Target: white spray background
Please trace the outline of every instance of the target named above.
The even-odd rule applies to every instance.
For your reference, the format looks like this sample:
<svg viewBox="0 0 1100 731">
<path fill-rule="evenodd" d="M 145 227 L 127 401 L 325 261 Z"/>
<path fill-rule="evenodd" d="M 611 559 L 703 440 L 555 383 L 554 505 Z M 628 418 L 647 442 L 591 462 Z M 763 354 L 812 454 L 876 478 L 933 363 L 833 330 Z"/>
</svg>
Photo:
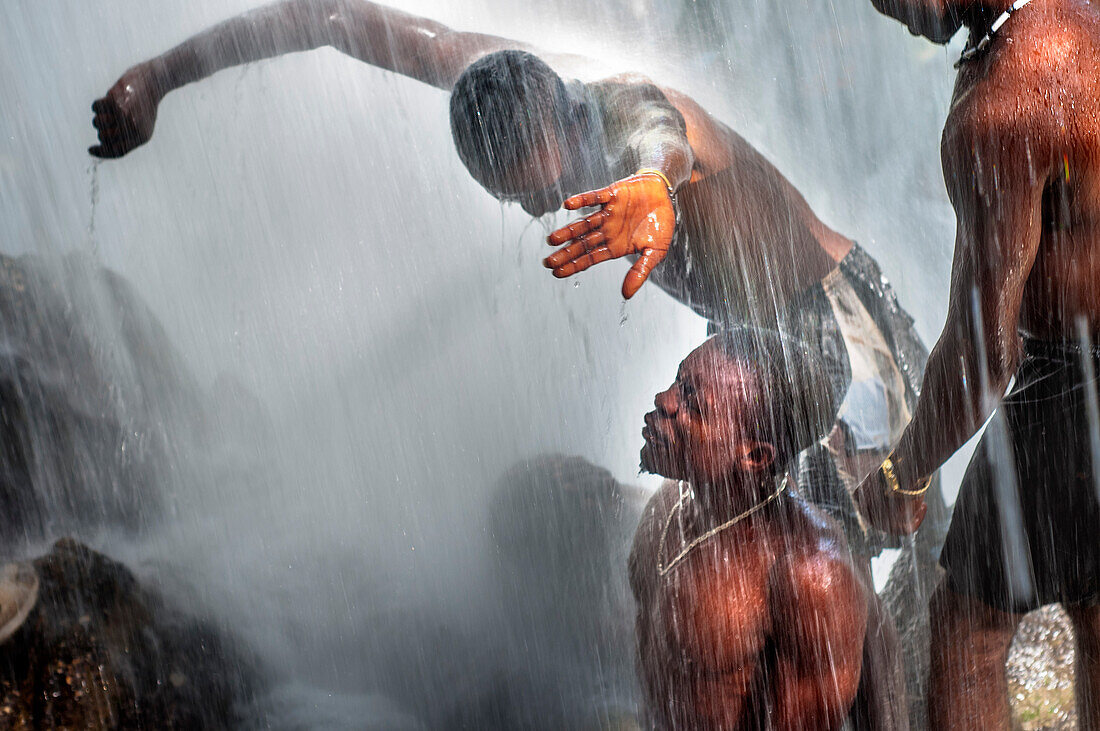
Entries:
<svg viewBox="0 0 1100 731">
<path fill-rule="evenodd" d="M 0 247 L 5 253 L 87 251 L 131 280 L 160 318 L 191 369 L 208 383 L 227 375 L 256 396 L 272 427 L 260 437 L 226 445 L 263 470 L 246 484 L 205 481 L 178 498 L 163 530 L 136 546 L 121 540 L 103 547 L 119 555 L 173 566 L 201 588 L 199 600 L 224 616 L 302 683 L 355 693 L 356 668 L 369 653 L 374 616 L 422 601 L 444 601 L 457 617 L 477 612 L 481 590 L 480 535 L 487 486 L 517 458 L 544 452 L 577 453 L 635 483 L 641 416 L 704 331 L 704 323 L 650 285 L 624 308 L 618 293 L 622 265 L 602 265 L 571 282 L 555 281 L 540 265 L 546 227 L 491 199 L 465 173 L 449 141 L 445 94 L 322 49 L 228 71 L 172 94 L 162 103 L 153 142 L 121 160 L 94 165 L 84 149 L 94 141 L 89 105 L 128 67 L 255 3 L 230 0 L 156 3 L 11 0 L 0 34 Z M 684 90 L 762 149 L 804 194 L 825 222 L 857 240 L 879 259 L 930 345 L 944 312 L 954 223 L 939 174 L 938 141 L 952 80 L 948 53 L 915 38 L 865 4 L 798 2 L 605 3 L 547 2 L 409 0 L 399 6 L 457 27 L 521 39 L 554 50 L 589 52 Z M 948 472 L 952 486 L 965 462 L 958 457 Z M 408 637 L 410 651 L 431 652 L 417 637 Z M 231 400 L 226 411 L 251 407 Z"/>
</svg>

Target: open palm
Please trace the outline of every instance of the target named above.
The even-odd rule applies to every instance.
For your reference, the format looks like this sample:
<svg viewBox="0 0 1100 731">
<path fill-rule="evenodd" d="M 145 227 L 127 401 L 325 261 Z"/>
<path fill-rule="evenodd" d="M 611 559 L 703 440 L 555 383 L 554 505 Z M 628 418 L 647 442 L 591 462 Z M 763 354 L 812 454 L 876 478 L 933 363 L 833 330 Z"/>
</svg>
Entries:
<svg viewBox="0 0 1100 731">
<path fill-rule="evenodd" d="M 619 181 L 605 188 L 570 197 L 562 204 L 569 210 L 599 205 L 599 210 L 550 234 L 547 242 L 554 246 L 564 246 L 544 260 L 544 265 L 552 270 L 555 277 L 564 278 L 604 261 L 630 255 L 639 256 L 624 279 L 622 290 L 624 298 L 631 298 L 646 280 L 651 272 L 666 256 L 673 237 L 675 225 L 675 211 L 669 191 L 661 177 L 652 173 L 643 173 Z"/>
</svg>

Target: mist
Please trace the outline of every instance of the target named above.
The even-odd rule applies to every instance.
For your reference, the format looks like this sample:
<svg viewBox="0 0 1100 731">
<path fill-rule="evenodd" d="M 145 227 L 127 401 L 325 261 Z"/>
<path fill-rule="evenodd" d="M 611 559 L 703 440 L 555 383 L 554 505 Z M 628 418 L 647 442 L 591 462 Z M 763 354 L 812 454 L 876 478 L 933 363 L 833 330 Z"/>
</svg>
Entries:
<svg viewBox="0 0 1100 731">
<path fill-rule="evenodd" d="M 627 493 L 636 506 L 658 482 L 638 473 L 641 419 L 685 355 L 705 337 L 705 322 L 650 284 L 626 304 L 618 292 L 625 265 L 608 264 L 562 282 L 541 267 L 547 232 L 569 220 L 563 212 L 534 222 L 518 208 L 497 203 L 465 171 L 450 140 L 446 94 L 323 49 L 232 69 L 170 94 L 161 105 L 153 141 L 120 160 L 96 162 L 85 151 L 94 140 L 89 107 L 126 69 L 220 20 L 262 3 L 233 0 L 158 3 L 13 0 L 0 34 L 0 253 L 56 258 L 74 251 L 125 278 L 163 327 L 177 366 L 204 392 L 205 403 L 158 422 L 170 446 L 157 492 L 164 505 L 138 532 L 90 528 L 81 536 L 248 641 L 277 679 L 252 712 L 257 724 L 291 728 L 439 728 L 461 716 L 461 699 L 490 697 L 500 678 L 531 677 L 528 710 L 545 718 L 591 701 L 562 681 L 586 656 L 562 638 L 588 631 L 554 608 L 535 618 L 516 600 L 517 567 L 503 569 L 492 517 L 506 470 L 546 454 L 578 455 L 640 491 Z M 684 2 L 476 2 L 393 2 L 462 30 L 478 30 L 601 59 L 609 71 L 636 70 L 687 93 L 759 148 L 792 181 L 826 223 L 858 242 L 878 260 L 928 344 L 934 341 L 945 314 L 954 222 L 939 172 L 938 142 L 950 95 L 953 53 L 908 36 L 866 3 Z M 586 673 L 610 708 L 635 703 L 628 660 Z M 607 516 L 621 553 L 633 527 L 630 506 Z M 969 455 L 963 451 L 945 469 L 949 497 Z M 631 606 L 618 594 L 609 603 L 629 629 Z M 70 292 L 76 308 L 93 307 L 100 292 Z M 118 347 L 110 325 L 96 331 L 102 348 Z M 52 536 L 37 536 L 23 550 L 39 550 Z M 875 565 L 883 580 L 890 558 Z"/>
</svg>

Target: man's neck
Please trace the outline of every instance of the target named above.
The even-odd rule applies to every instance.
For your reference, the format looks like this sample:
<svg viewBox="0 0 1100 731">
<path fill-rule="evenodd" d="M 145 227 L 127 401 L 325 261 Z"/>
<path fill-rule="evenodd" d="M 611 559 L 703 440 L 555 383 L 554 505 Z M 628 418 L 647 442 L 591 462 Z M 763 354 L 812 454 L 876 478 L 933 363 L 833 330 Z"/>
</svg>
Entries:
<svg viewBox="0 0 1100 731">
<path fill-rule="evenodd" d="M 705 527 L 711 528 L 737 518 L 773 497 L 781 485 L 782 475 L 735 475 L 725 482 L 718 484 L 693 485 L 697 514 Z"/>
<path fill-rule="evenodd" d="M 961 13 L 964 25 L 968 28 L 972 36 L 979 38 L 986 34 L 995 20 L 1010 8 L 1015 0 L 980 0 L 972 3 L 962 3 Z"/>
</svg>

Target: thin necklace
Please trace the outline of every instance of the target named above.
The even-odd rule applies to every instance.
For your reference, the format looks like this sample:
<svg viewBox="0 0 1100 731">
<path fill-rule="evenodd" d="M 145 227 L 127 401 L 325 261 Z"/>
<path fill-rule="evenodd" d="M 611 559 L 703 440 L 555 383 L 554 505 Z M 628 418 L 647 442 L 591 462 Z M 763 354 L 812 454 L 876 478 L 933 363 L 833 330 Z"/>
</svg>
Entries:
<svg viewBox="0 0 1100 731">
<path fill-rule="evenodd" d="M 662 561 L 665 551 L 667 535 L 673 519 L 683 508 L 685 494 L 681 487 L 679 498 L 675 506 L 671 510 L 662 530 L 657 555 L 657 572 L 660 577 L 664 577 L 673 570 L 686 558 L 689 553 L 703 543 L 762 509 L 779 498 L 788 487 L 788 476 L 785 475 L 778 488 L 767 498 L 728 521 L 702 534 L 691 541 L 665 566 Z"/>
<path fill-rule="evenodd" d="M 959 68 L 962 64 L 975 58 L 984 52 L 993 40 L 997 33 L 1013 13 L 1027 5 L 1032 0 L 1017 0 L 993 22 L 988 31 L 975 45 L 965 49 L 962 53 L 958 61 L 954 64 L 954 68 Z"/>
</svg>

